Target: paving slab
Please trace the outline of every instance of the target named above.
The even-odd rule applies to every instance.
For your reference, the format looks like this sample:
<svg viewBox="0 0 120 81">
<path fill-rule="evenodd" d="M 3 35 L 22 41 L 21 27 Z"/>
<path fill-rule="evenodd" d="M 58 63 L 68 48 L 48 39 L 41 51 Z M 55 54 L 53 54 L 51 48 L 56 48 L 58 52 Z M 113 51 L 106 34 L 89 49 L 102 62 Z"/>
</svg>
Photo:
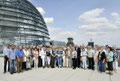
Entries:
<svg viewBox="0 0 120 81">
<path fill-rule="evenodd" d="M 22 73 L 16 73 L 12 75 L 8 72 L 5 74 L 3 74 L 3 60 L 4 59 L 0 58 L 0 81 L 120 81 L 120 67 L 117 72 L 118 73 L 113 73 L 115 74 L 111 76 L 105 73 L 101 73 L 96 71 L 88 70 L 89 69 L 85 70 L 81 69 L 78 68 L 74 70 L 70 68 L 57 68 L 51 69 L 53 68 L 47 68 L 43 69 L 43 68 L 34 69 L 27 71 L 26 71 Z"/>
</svg>

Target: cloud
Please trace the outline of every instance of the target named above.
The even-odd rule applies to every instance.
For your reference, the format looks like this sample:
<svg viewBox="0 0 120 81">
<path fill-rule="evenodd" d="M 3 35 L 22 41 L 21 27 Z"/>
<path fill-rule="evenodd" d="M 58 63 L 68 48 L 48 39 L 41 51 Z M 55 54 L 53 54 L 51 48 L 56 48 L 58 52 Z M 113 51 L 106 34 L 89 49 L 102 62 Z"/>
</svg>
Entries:
<svg viewBox="0 0 120 81">
<path fill-rule="evenodd" d="M 109 22 L 107 21 L 109 20 L 104 17 L 98 17 L 102 14 L 100 13 L 103 13 L 105 9 L 104 8 L 100 9 L 97 8 L 86 12 L 85 12 L 79 16 L 79 21 L 83 21 L 89 23 L 100 23 Z"/>
<path fill-rule="evenodd" d="M 45 13 L 45 12 L 43 8 L 41 7 L 37 7 L 37 9 L 43 16 Z"/>
<path fill-rule="evenodd" d="M 115 24 L 120 27 L 120 15 L 118 13 L 114 12 L 112 13 L 111 14 L 112 18 L 113 16 L 114 22 Z"/>
<path fill-rule="evenodd" d="M 78 22 L 81 24 L 77 26 L 79 27 L 73 28 L 76 30 L 67 30 L 67 31 L 63 28 L 65 27 L 54 26 L 54 18 L 52 17 L 44 18 L 45 21 L 48 27 L 49 32 L 51 40 L 54 40 L 63 41 L 67 42 L 67 38 L 69 37 L 73 37 L 74 39 L 74 43 L 79 44 L 86 44 L 87 46 L 87 43 L 91 37 L 96 44 L 112 44 L 115 42 L 113 41 L 118 42 L 118 39 L 120 39 L 120 37 L 116 36 L 117 35 L 119 34 L 120 26 L 120 14 L 115 12 L 111 13 L 110 12 L 110 17 L 113 17 L 111 18 L 107 18 L 106 16 L 102 16 L 103 13 L 104 15 L 105 9 L 103 8 L 95 8 L 97 9 L 90 10 L 85 12 L 78 17 Z M 45 12 L 43 8 L 44 13 L 45 15 Z M 112 35 L 112 39 L 111 37 Z"/>
<path fill-rule="evenodd" d="M 106 10 L 102 8 L 103 9 L 97 9 L 99 8 L 95 9 L 85 12 L 79 16 L 79 22 L 83 21 L 85 24 L 79 26 L 79 28 L 85 31 L 87 31 L 94 32 L 91 34 L 94 34 L 96 32 L 104 31 L 105 32 L 113 31 L 118 29 L 119 27 L 115 24 L 110 21 L 110 20 L 105 17 L 101 17 L 101 14 Z M 111 15 L 118 18 L 119 15 L 115 13 L 112 13 Z M 117 21 L 119 20 L 115 18 Z"/>
<path fill-rule="evenodd" d="M 50 18 L 44 18 L 44 19 L 46 23 L 46 24 L 50 24 L 54 22 L 54 18 L 52 17 Z"/>
<path fill-rule="evenodd" d="M 44 18 L 44 19 L 46 23 L 46 24 L 50 24 L 54 22 L 54 18 L 52 17 L 48 18 Z M 37 7 L 37 10 L 43 15 L 46 13 L 42 7 Z"/>
<path fill-rule="evenodd" d="M 49 32 L 55 32 L 61 30 L 61 28 L 59 27 L 48 27 Z"/>
<path fill-rule="evenodd" d="M 87 32 L 86 35 L 94 36 L 97 35 L 106 35 L 108 33 L 104 32 Z"/>
<path fill-rule="evenodd" d="M 103 8 L 95 8 L 97 9 L 90 10 L 85 12 L 78 17 L 78 20 L 80 24 L 78 27 L 78 30 L 77 28 L 75 39 L 76 39 L 75 42 L 79 44 L 82 43 L 84 44 L 88 42 L 87 41 L 91 38 L 93 39 L 93 42 L 94 40 L 96 44 L 101 44 L 101 45 L 105 44 L 109 44 L 111 45 L 116 44 L 115 42 L 119 43 L 118 42 L 119 39 L 120 41 L 120 37 L 118 37 L 118 35 L 120 31 L 120 14 L 116 12 L 113 12 L 109 14 L 111 15 L 107 14 L 103 16 L 102 14 L 105 14 L 105 9 Z"/>
<path fill-rule="evenodd" d="M 79 27 L 79 28 L 84 30 L 87 31 L 108 31 L 106 32 L 116 30 L 119 28 L 115 25 L 110 23 L 90 23 L 92 24 L 88 24 L 80 26 Z"/>
<path fill-rule="evenodd" d="M 76 34 L 76 32 L 64 31 L 65 32 L 61 32 L 58 34 L 69 37 L 74 37 Z"/>
</svg>

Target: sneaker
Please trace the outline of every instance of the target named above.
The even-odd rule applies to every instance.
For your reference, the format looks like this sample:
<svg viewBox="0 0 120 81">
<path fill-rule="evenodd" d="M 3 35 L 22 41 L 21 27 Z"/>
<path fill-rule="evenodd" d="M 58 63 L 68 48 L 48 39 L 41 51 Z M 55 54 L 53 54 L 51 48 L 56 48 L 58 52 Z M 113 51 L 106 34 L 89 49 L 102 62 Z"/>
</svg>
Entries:
<svg viewBox="0 0 120 81">
<path fill-rule="evenodd" d="M 113 73 L 110 73 L 110 75 L 113 75 Z"/>
</svg>

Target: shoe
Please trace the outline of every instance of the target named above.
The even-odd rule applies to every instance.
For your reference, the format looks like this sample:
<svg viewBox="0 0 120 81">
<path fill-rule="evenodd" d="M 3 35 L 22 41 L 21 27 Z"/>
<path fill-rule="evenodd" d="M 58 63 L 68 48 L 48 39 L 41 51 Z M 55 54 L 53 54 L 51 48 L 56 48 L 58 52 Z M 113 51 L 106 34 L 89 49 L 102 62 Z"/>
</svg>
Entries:
<svg viewBox="0 0 120 81">
<path fill-rule="evenodd" d="M 12 72 L 9 74 L 14 74 Z"/>
<path fill-rule="evenodd" d="M 4 75 L 6 72 L 3 72 Z"/>
<path fill-rule="evenodd" d="M 113 75 L 113 73 L 110 73 L 110 75 Z"/>
<path fill-rule="evenodd" d="M 106 74 L 110 74 L 110 72 L 106 72 Z"/>
</svg>

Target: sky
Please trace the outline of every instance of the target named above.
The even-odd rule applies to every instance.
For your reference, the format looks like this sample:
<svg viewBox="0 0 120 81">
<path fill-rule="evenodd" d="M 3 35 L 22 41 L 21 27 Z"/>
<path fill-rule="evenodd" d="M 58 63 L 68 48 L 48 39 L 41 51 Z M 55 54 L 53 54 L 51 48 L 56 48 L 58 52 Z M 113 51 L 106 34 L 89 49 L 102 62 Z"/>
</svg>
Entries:
<svg viewBox="0 0 120 81">
<path fill-rule="evenodd" d="M 120 8 L 120 0 L 29 0 L 38 10 L 42 15 L 47 25 L 49 32 L 51 41 L 52 40 L 56 40 L 63 41 L 67 42 L 67 38 L 69 37 L 73 37 L 74 39 L 74 43 L 79 45 L 84 44 L 86 45 L 88 41 L 90 41 L 91 38 L 95 43 L 95 44 L 102 45 L 116 45 L 120 47 Z"/>
</svg>

